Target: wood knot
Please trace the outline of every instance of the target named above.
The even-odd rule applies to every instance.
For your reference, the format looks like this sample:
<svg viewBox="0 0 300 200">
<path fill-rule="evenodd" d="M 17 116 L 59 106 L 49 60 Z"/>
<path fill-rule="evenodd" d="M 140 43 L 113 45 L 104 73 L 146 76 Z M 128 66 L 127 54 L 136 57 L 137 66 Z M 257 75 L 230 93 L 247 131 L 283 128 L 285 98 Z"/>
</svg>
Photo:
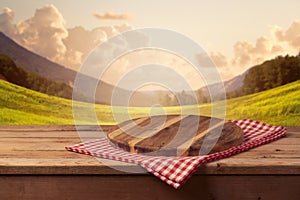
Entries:
<svg viewBox="0 0 300 200">
<path fill-rule="evenodd" d="M 277 152 L 282 150 L 279 149 L 275 149 L 276 152 L 277 150 Z"/>
</svg>

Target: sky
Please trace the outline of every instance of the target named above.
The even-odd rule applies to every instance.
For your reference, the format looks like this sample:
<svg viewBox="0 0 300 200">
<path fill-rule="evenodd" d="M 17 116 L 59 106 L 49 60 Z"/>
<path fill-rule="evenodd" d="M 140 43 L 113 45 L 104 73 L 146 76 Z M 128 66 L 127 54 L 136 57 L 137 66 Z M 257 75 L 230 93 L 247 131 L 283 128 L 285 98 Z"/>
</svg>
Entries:
<svg viewBox="0 0 300 200">
<path fill-rule="evenodd" d="M 300 51 L 300 0 L 266 0 L 262 1 L 258 0 L 247 1 L 231 0 L 224 1 L 220 0 L 203 1 L 199 0 L 179 1 L 165 0 L 161 1 L 120 0 L 78 1 L 64 0 L 28 0 L 24 1 L 18 0 L 1 0 L 0 6 L 3 10 L 0 16 L 0 30 L 25 47 L 54 61 L 77 70 L 91 50 L 98 44 L 117 33 L 136 28 L 149 27 L 170 29 L 183 34 L 191 38 L 203 47 L 207 53 L 216 64 L 225 80 L 233 77 L 243 72 L 252 66 L 279 55 L 295 54 Z M 47 22 L 55 25 L 48 31 Z M 91 38 L 83 43 L 82 38 Z M 45 41 L 49 43 L 52 45 L 45 45 Z"/>
</svg>

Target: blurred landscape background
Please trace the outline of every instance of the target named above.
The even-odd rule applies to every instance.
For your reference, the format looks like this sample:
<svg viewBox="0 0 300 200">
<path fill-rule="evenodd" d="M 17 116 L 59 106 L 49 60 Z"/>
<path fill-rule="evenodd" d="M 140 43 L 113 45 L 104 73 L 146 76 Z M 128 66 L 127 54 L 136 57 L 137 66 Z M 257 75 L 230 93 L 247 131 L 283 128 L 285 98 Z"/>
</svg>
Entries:
<svg viewBox="0 0 300 200">
<path fill-rule="evenodd" d="M 93 48 L 115 35 L 134 28 L 134 17 L 129 14 L 109 12 L 96 12 L 92 15 L 96 20 L 105 21 L 101 26 L 88 30 L 81 26 L 70 27 L 66 28 L 63 15 L 54 4 L 37 7 L 32 17 L 15 22 L 15 13 L 9 6 L 7 2 L 2 2 L 3 10 L 0 16 L 0 124 L 74 124 L 72 109 L 72 99 L 74 83 L 79 68 Z M 223 79 L 226 93 L 226 119 L 253 119 L 276 125 L 300 126 L 300 22 L 292 16 L 293 20 L 286 29 L 272 26 L 270 36 L 259 36 L 254 43 L 243 41 L 237 41 L 233 46 L 233 54 L 231 59 L 218 51 L 212 51 L 208 53 L 211 58 L 218 68 Z M 211 115 L 211 106 L 218 106 L 222 102 L 211 102 L 209 90 L 220 91 L 220 84 L 205 85 L 195 77 L 187 70 L 183 70 L 184 76 L 190 79 L 192 86 L 190 90 L 183 88 L 172 92 L 161 88 L 144 89 L 134 92 L 129 103 L 129 113 L 132 118 L 144 116 L 150 114 L 163 114 L 161 109 L 151 108 L 153 104 L 160 104 L 168 114 L 193 113 L 193 109 L 199 110 L 201 115 Z M 95 99 L 97 116 L 100 124 L 115 124 L 112 112 L 111 100 L 114 89 L 124 96 L 133 91 L 116 84 L 117 75 L 130 69 L 121 59 L 119 67 L 99 80 Z M 75 104 L 79 107 L 84 107 L 93 102 L 82 94 L 76 94 L 82 96 L 83 101 Z M 85 117 L 81 124 L 90 124 L 90 115 L 82 113 Z M 98 81 L 82 73 L 88 82 Z M 122 112 L 122 106 L 128 105 L 114 105 Z M 197 102 L 195 105 L 193 94 L 197 95 Z M 136 59 L 131 65 L 137 64 Z M 182 101 L 178 103 L 178 96 Z M 82 36 L 87 39 L 82 41 Z"/>
</svg>

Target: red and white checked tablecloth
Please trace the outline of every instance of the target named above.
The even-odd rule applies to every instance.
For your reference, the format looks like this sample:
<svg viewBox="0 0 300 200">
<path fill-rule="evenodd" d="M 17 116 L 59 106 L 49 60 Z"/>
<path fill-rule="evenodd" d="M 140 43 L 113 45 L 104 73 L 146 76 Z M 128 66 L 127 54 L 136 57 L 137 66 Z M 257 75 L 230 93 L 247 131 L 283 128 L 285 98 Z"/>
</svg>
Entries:
<svg viewBox="0 0 300 200">
<path fill-rule="evenodd" d="M 177 189 L 181 187 L 192 175 L 198 168 L 206 163 L 231 156 L 235 154 L 243 152 L 250 149 L 270 142 L 286 136 L 286 128 L 282 126 L 274 126 L 252 120 L 231 120 L 236 124 L 241 127 L 244 133 L 244 141 L 241 145 L 228 149 L 224 151 L 202 156 L 182 157 L 151 156 L 149 156 L 138 154 L 132 154 L 119 149 L 111 145 L 107 139 L 97 139 L 97 140 L 80 143 L 73 146 L 66 147 L 67 150 L 75 152 L 103 158 L 115 160 L 137 164 L 143 167 L 148 171 L 163 181 Z"/>
</svg>

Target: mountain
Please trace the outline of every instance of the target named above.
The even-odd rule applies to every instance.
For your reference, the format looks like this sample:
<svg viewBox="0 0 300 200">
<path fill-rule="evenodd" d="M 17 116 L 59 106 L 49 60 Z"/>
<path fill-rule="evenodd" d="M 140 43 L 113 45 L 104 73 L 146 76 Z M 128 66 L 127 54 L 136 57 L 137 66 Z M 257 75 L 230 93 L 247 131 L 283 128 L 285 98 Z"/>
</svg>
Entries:
<svg viewBox="0 0 300 200">
<path fill-rule="evenodd" d="M 224 87 L 226 92 L 227 98 L 231 98 L 255 93 L 267 90 L 299 80 L 300 80 L 300 53 L 295 56 L 285 55 L 287 56 L 278 56 L 272 59 L 264 61 L 263 63 L 254 66 L 248 69 L 247 71 L 240 75 L 235 77 L 232 79 L 224 82 Z M 203 96 L 209 96 L 208 87 L 213 91 L 220 91 L 222 87 L 222 84 L 212 84 L 212 85 L 201 88 Z"/>
<path fill-rule="evenodd" d="M 248 72 L 248 70 L 243 73 L 229 80 L 223 82 L 223 86 L 222 84 L 218 83 L 213 84 L 208 86 L 205 86 L 199 89 L 200 90 L 201 90 L 203 95 L 205 96 L 209 96 L 209 92 L 208 88 L 210 88 L 211 91 L 221 91 L 222 87 L 224 86 L 226 93 L 233 92 L 240 90 L 243 86 L 243 82 Z"/>
<path fill-rule="evenodd" d="M 229 80 L 224 82 L 224 85 L 226 92 L 233 92 L 239 90 L 243 87 L 243 82 L 248 72 L 248 70 L 243 73 Z"/>
<path fill-rule="evenodd" d="M 37 54 L 30 51 L 18 44 L 1 32 L 0 33 L 0 53 L 9 56 L 13 60 L 16 65 L 24 69 L 25 71 L 37 74 L 50 80 L 57 82 L 63 82 L 73 87 L 75 78 L 78 72 L 53 62 Z M 84 80 L 84 82 L 92 87 L 94 83 L 97 84 L 96 99 L 96 103 L 106 104 L 110 105 L 112 101 L 112 96 L 114 89 L 118 92 L 120 99 L 130 96 L 132 92 L 95 79 L 93 78 L 79 73 L 79 77 Z M 131 106 L 150 106 L 159 102 L 159 97 L 153 93 L 141 92 L 135 92 L 132 99 L 130 101 Z M 117 105 L 126 105 L 127 102 L 119 101 Z M 87 99 L 82 98 L 79 100 L 85 100 L 90 101 Z"/>
<path fill-rule="evenodd" d="M 10 57 L 16 64 L 16 65 L 21 67 L 27 71 L 38 74 L 51 80 L 56 81 L 64 82 L 71 85 L 73 84 L 76 74 L 76 72 L 72 70 L 62 66 L 47 59 L 32 52 L 21 46 L 5 35 L 0 31 L 0 54 L 4 54 Z"/>
<path fill-rule="evenodd" d="M 18 66 L 13 62 L 11 58 L 6 55 L 0 54 L 0 79 L 2 79 L 20 86 L 37 91 L 45 93 L 49 95 L 72 99 L 72 94 L 73 90 L 72 87 L 65 83 L 61 82 L 56 82 L 46 78 L 34 73 L 25 71 L 24 69 Z"/>
</svg>

